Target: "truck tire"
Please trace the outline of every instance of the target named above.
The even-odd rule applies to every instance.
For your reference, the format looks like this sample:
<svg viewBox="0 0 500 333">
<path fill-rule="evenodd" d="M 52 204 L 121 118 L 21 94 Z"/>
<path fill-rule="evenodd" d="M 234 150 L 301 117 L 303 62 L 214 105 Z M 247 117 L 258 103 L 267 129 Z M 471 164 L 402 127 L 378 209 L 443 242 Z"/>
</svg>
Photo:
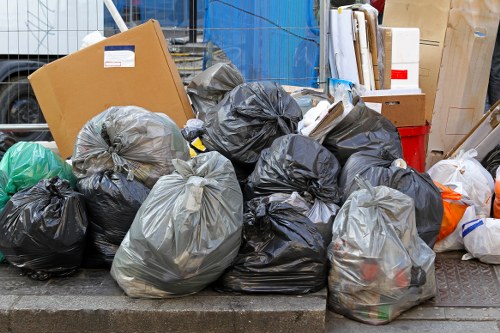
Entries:
<svg viewBox="0 0 500 333">
<path fill-rule="evenodd" d="M 3 124 L 23 124 L 46 123 L 42 112 L 27 78 L 21 77 L 10 82 L 0 95 L 0 119 Z M 53 138 L 48 130 L 41 132 L 10 132 L 9 134 L 18 140 L 25 141 L 49 141 Z"/>
</svg>

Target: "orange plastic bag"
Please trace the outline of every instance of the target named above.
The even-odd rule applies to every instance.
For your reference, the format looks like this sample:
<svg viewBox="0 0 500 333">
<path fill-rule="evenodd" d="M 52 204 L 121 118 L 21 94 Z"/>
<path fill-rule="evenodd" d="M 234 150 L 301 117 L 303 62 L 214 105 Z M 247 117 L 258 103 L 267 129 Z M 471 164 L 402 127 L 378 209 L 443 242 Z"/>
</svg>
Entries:
<svg viewBox="0 0 500 333">
<path fill-rule="evenodd" d="M 454 231 L 464 214 L 466 210 L 469 206 L 462 201 L 462 195 L 454 191 L 450 188 L 443 185 L 435 181 L 434 180 L 435 185 L 440 189 L 443 201 L 444 211 L 441 228 L 438 236 L 437 241 L 438 241 L 446 237 Z"/>
</svg>

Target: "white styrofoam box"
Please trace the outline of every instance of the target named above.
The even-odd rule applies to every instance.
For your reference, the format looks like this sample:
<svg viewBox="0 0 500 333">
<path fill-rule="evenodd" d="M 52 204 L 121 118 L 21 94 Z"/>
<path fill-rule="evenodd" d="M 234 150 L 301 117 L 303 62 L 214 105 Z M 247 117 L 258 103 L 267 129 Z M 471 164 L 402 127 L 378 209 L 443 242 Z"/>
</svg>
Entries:
<svg viewBox="0 0 500 333">
<path fill-rule="evenodd" d="M 419 28 L 392 28 L 392 59 L 391 82 L 391 88 L 419 88 L 419 50 L 420 32 Z"/>
</svg>

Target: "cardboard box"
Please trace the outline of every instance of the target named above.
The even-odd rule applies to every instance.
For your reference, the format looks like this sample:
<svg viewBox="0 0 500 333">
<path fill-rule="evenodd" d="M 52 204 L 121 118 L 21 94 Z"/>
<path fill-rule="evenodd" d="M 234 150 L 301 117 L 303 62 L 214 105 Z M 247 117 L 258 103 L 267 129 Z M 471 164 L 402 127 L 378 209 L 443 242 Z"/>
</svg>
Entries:
<svg viewBox="0 0 500 333">
<path fill-rule="evenodd" d="M 111 106 L 136 105 L 154 112 L 166 113 L 179 127 L 183 127 L 187 120 L 194 116 L 186 93 L 175 65 L 168 51 L 167 44 L 160 26 L 157 21 L 152 20 L 125 32 L 110 37 L 103 41 L 76 52 L 44 66 L 28 77 L 62 157 L 71 156 L 76 138 L 83 125 L 90 119 Z"/>
<path fill-rule="evenodd" d="M 414 27 L 420 28 L 420 86 L 427 97 L 426 110 L 426 119 L 432 123 L 431 133 L 429 137 L 428 152 L 426 167 L 428 168 L 444 157 L 444 153 L 448 151 L 460 141 L 480 119 L 483 114 L 492 56 L 500 15 L 500 1 L 480 0 L 418 0 L 387 0 L 384 13 L 384 25 L 389 26 Z"/>
<path fill-rule="evenodd" d="M 422 126 L 426 125 L 425 112 L 425 94 L 414 94 L 410 95 L 397 95 L 375 96 L 363 96 L 362 99 L 366 102 L 377 103 L 381 103 L 382 105 L 381 113 L 386 117 L 397 127 Z"/>
<path fill-rule="evenodd" d="M 384 51 L 384 61 L 383 78 L 384 76 L 383 83 L 383 89 L 391 89 L 391 81 L 392 59 L 392 28 L 387 28 L 380 26 L 379 29 L 381 32 L 381 37 L 383 45 Z"/>
<path fill-rule="evenodd" d="M 452 149 L 443 158 L 449 158 L 457 155 L 462 150 L 467 151 L 474 148 L 478 153 L 476 158 L 481 162 L 491 150 L 498 144 L 500 144 L 500 101 L 499 99 L 480 120 L 474 128 Z"/>
</svg>

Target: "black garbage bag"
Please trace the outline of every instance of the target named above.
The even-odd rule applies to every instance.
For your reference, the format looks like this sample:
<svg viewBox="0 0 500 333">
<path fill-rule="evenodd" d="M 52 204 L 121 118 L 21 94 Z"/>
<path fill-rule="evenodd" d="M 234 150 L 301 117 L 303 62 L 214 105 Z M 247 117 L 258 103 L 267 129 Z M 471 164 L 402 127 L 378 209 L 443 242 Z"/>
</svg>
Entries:
<svg viewBox="0 0 500 333">
<path fill-rule="evenodd" d="M 494 180 L 496 177 L 496 171 L 497 169 L 500 165 L 500 144 L 499 144 L 488 153 L 481 163 L 487 170 L 492 176 Z"/>
<path fill-rule="evenodd" d="M 80 131 L 76 140 L 72 160 L 73 171 L 78 180 L 104 170 L 112 170 L 122 172 L 126 172 L 129 179 L 136 178 L 151 188 L 161 176 L 171 173 L 174 169 L 172 160 L 177 158 L 185 160 L 189 160 L 189 151 L 178 127 L 167 115 L 152 112 L 136 106 L 121 106 L 110 108 L 96 116 L 86 123 Z"/>
<path fill-rule="evenodd" d="M 225 94 L 229 92 L 237 86 L 245 82 L 241 74 L 234 65 L 227 63 L 217 63 L 194 77 L 187 87 L 187 92 L 191 100 L 193 108 L 199 119 L 204 120 L 208 109 L 214 106 L 224 98 Z"/>
<path fill-rule="evenodd" d="M 217 283 L 216 289 L 220 291 L 226 291 L 256 293 L 302 294 L 317 291 L 325 286 L 327 274 L 327 266 L 326 249 L 322 238 L 314 224 L 305 216 L 290 204 L 281 202 L 270 202 L 268 197 L 252 199 L 247 203 L 248 207 L 244 217 L 243 238 L 241 247 L 232 267 L 228 268 L 224 274 Z"/>
<path fill-rule="evenodd" d="M 290 134 L 276 139 L 270 148 L 263 150 L 254 171 L 249 177 L 247 181 L 245 193 L 247 199 L 259 196 L 270 195 L 274 193 L 291 193 L 295 191 L 302 195 L 306 192 L 323 201 L 338 203 L 342 199 L 337 183 L 337 179 L 340 172 L 340 165 L 334 155 L 324 147 L 313 139 L 297 134 Z"/>
<path fill-rule="evenodd" d="M 115 254 L 122 241 L 129 229 L 139 208 L 147 197 L 150 191 L 147 187 L 137 180 L 127 180 L 126 175 L 109 170 L 105 170 L 88 177 L 80 180 L 77 184 L 78 191 L 84 195 L 89 223 L 88 230 L 87 246 L 85 251 L 84 266 L 91 267 L 111 266 Z"/>
<path fill-rule="evenodd" d="M 302 119 L 301 109 L 295 101 L 280 85 L 272 82 L 253 82 L 239 85 L 234 89 L 219 103 L 208 111 L 205 121 L 205 131 L 201 139 L 208 150 L 217 151 L 224 155 L 234 163 L 249 168 L 253 168 L 259 157 L 262 150 L 270 146 L 276 138 L 287 134 L 291 134 L 297 131 L 298 122 Z"/>
<path fill-rule="evenodd" d="M 391 154 L 399 158 L 403 156 L 401 140 L 397 129 L 387 118 L 373 110 L 369 109 L 363 102 L 359 101 L 341 122 L 335 126 L 326 136 L 322 144 L 333 153 L 337 158 L 342 166 L 346 163 L 347 159 L 353 154 L 360 151 L 373 150 L 378 151 L 384 148 L 392 153 Z"/>
<path fill-rule="evenodd" d="M 0 249 L 11 264 L 26 271 L 29 276 L 36 279 L 45 279 L 51 277 L 71 274 L 80 266 L 83 256 L 87 226 L 87 220 L 83 195 L 71 189 L 69 181 L 56 178 L 41 180 L 37 185 L 17 193 L 8 201 L 0 217 Z"/>
<path fill-rule="evenodd" d="M 11 136 L 4 132 L 0 132 L 0 160 L 2 159 L 4 155 L 10 147 L 17 143 L 17 139 Z"/>
<path fill-rule="evenodd" d="M 410 167 L 401 159 L 397 159 L 388 152 L 384 150 L 379 152 L 373 151 L 358 152 L 350 157 L 342 170 L 339 179 L 339 184 L 344 194 L 344 201 L 348 198 L 350 194 L 359 189 L 358 185 L 354 180 L 358 174 L 368 181 L 373 186 L 383 185 L 398 190 L 414 199 L 416 216 L 416 225 L 419 236 L 432 248 L 436 241 L 441 227 L 443 212 L 443 205 L 440 191 L 435 185 L 430 177 L 427 173 L 421 173 Z"/>
</svg>

